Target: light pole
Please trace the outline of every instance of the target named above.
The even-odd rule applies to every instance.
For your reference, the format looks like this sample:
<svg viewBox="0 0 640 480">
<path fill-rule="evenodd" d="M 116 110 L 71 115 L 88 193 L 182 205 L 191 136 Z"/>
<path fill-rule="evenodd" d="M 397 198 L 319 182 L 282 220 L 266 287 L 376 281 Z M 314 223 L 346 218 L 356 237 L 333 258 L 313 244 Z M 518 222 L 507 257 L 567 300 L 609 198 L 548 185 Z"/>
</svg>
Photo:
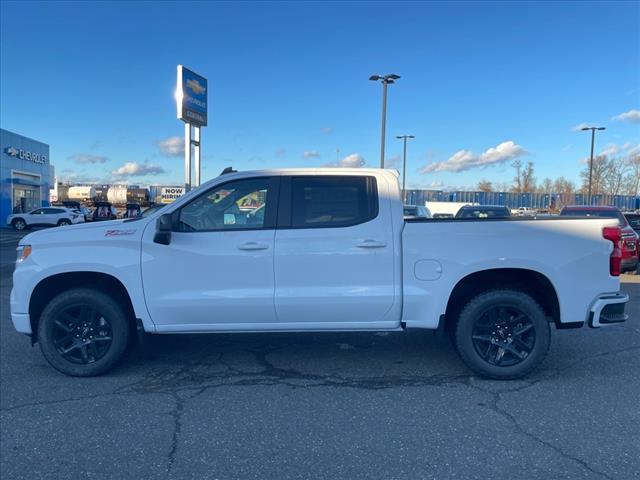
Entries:
<svg viewBox="0 0 640 480">
<path fill-rule="evenodd" d="M 403 140 L 403 172 L 402 187 L 403 203 L 406 202 L 406 192 L 405 188 L 406 176 L 406 159 L 407 143 L 407 139 L 413 139 L 416 137 L 412 135 L 403 135 L 395 137 Z"/>
<path fill-rule="evenodd" d="M 397 79 L 402 78 L 398 75 L 394 74 L 388 74 L 383 76 L 375 74 L 368 78 L 372 81 L 380 81 L 383 85 L 382 108 L 381 135 L 381 145 L 380 168 L 384 168 L 385 144 L 386 114 L 387 94 L 387 86 L 394 83 Z"/>
<path fill-rule="evenodd" d="M 601 131 L 607 129 L 604 127 L 584 127 L 580 130 L 585 131 L 591 130 L 592 135 L 591 136 L 591 149 L 589 165 L 589 170 L 588 193 L 588 205 L 591 205 L 592 189 L 592 181 L 593 159 L 594 150 L 595 134 L 595 130 L 600 130 Z"/>
</svg>

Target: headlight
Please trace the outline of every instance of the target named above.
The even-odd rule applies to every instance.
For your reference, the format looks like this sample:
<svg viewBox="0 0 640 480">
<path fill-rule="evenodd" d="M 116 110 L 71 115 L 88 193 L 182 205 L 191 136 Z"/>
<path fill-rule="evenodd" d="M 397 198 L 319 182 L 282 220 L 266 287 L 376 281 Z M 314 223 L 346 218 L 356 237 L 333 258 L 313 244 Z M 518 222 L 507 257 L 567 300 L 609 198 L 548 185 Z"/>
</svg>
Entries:
<svg viewBox="0 0 640 480">
<path fill-rule="evenodd" d="M 30 254 L 32 251 L 32 247 L 29 245 L 19 245 L 16 250 L 17 250 L 17 258 L 16 263 L 19 263 L 27 259 Z"/>
</svg>

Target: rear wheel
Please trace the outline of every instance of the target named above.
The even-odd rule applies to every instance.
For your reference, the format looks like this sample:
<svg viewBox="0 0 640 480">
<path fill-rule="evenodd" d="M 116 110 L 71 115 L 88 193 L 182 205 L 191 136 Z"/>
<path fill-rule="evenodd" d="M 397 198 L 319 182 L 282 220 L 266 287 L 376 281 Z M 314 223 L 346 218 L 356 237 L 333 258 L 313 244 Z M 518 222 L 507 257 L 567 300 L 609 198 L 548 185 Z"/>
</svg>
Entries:
<svg viewBox="0 0 640 480">
<path fill-rule="evenodd" d="M 542 307 L 529 295 L 520 291 L 501 289 L 480 294 L 468 302 L 460 314 L 454 333 L 454 343 L 464 363 L 472 370 L 482 376 L 495 379 L 513 379 L 523 377 L 539 366 L 546 355 L 550 344 L 550 327 Z"/>
<path fill-rule="evenodd" d="M 26 223 L 23 219 L 19 218 L 12 220 L 12 225 L 15 230 L 20 231 L 24 230 L 26 227 Z"/>
<path fill-rule="evenodd" d="M 62 219 L 58 222 L 58 226 L 66 226 L 71 225 L 71 222 L 67 219 Z"/>
<path fill-rule="evenodd" d="M 88 289 L 72 289 L 57 296 L 48 304 L 42 314 L 38 329 L 38 336 L 41 350 L 46 360 L 55 368 L 61 372 L 71 376 L 93 376 L 102 374 L 114 367 L 123 356 L 127 347 L 129 334 L 128 321 L 120 305 L 108 296 L 99 291 Z"/>
</svg>

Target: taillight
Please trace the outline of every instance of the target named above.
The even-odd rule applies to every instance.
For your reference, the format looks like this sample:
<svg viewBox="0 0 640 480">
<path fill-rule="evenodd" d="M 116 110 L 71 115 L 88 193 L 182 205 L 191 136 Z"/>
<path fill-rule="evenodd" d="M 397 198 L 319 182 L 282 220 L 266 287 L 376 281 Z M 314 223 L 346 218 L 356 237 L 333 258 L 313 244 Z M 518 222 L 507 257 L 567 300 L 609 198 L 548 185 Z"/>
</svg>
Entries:
<svg viewBox="0 0 640 480">
<path fill-rule="evenodd" d="M 613 250 L 610 256 L 610 275 L 615 276 L 619 276 L 621 273 L 622 249 L 622 232 L 620 227 L 603 227 L 603 237 L 613 243 Z"/>
</svg>

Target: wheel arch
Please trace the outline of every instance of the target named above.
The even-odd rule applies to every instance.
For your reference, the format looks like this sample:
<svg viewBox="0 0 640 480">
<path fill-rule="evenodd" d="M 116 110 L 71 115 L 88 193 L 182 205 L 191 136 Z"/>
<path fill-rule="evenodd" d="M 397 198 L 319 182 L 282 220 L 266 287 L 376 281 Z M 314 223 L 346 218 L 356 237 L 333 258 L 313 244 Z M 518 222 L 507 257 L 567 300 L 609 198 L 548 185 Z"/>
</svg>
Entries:
<svg viewBox="0 0 640 480">
<path fill-rule="evenodd" d="M 83 288 L 92 289 L 106 293 L 121 305 L 127 317 L 131 330 L 131 338 L 135 338 L 136 328 L 136 317 L 130 295 L 122 282 L 112 275 L 100 272 L 80 271 L 54 274 L 41 280 L 34 289 L 31 295 L 29 303 L 29 314 L 32 332 L 31 337 L 33 343 L 37 342 L 38 325 L 42 313 L 47 305 L 54 297 L 63 292 L 75 288 Z"/>
<path fill-rule="evenodd" d="M 484 292 L 502 288 L 521 291 L 529 294 L 542 306 L 549 321 L 554 323 L 557 328 L 567 328 L 561 324 L 560 306 L 557 292 L 549 278 L 537 271 L 521 268 L 500 268 L 479 271 L 470 274 L 459 280 L 453 289 L 448 301 L 444 317 L 446 330 L 450 330 L 455 323 L 461 311 L 469 300 Z"/>
</svg>

